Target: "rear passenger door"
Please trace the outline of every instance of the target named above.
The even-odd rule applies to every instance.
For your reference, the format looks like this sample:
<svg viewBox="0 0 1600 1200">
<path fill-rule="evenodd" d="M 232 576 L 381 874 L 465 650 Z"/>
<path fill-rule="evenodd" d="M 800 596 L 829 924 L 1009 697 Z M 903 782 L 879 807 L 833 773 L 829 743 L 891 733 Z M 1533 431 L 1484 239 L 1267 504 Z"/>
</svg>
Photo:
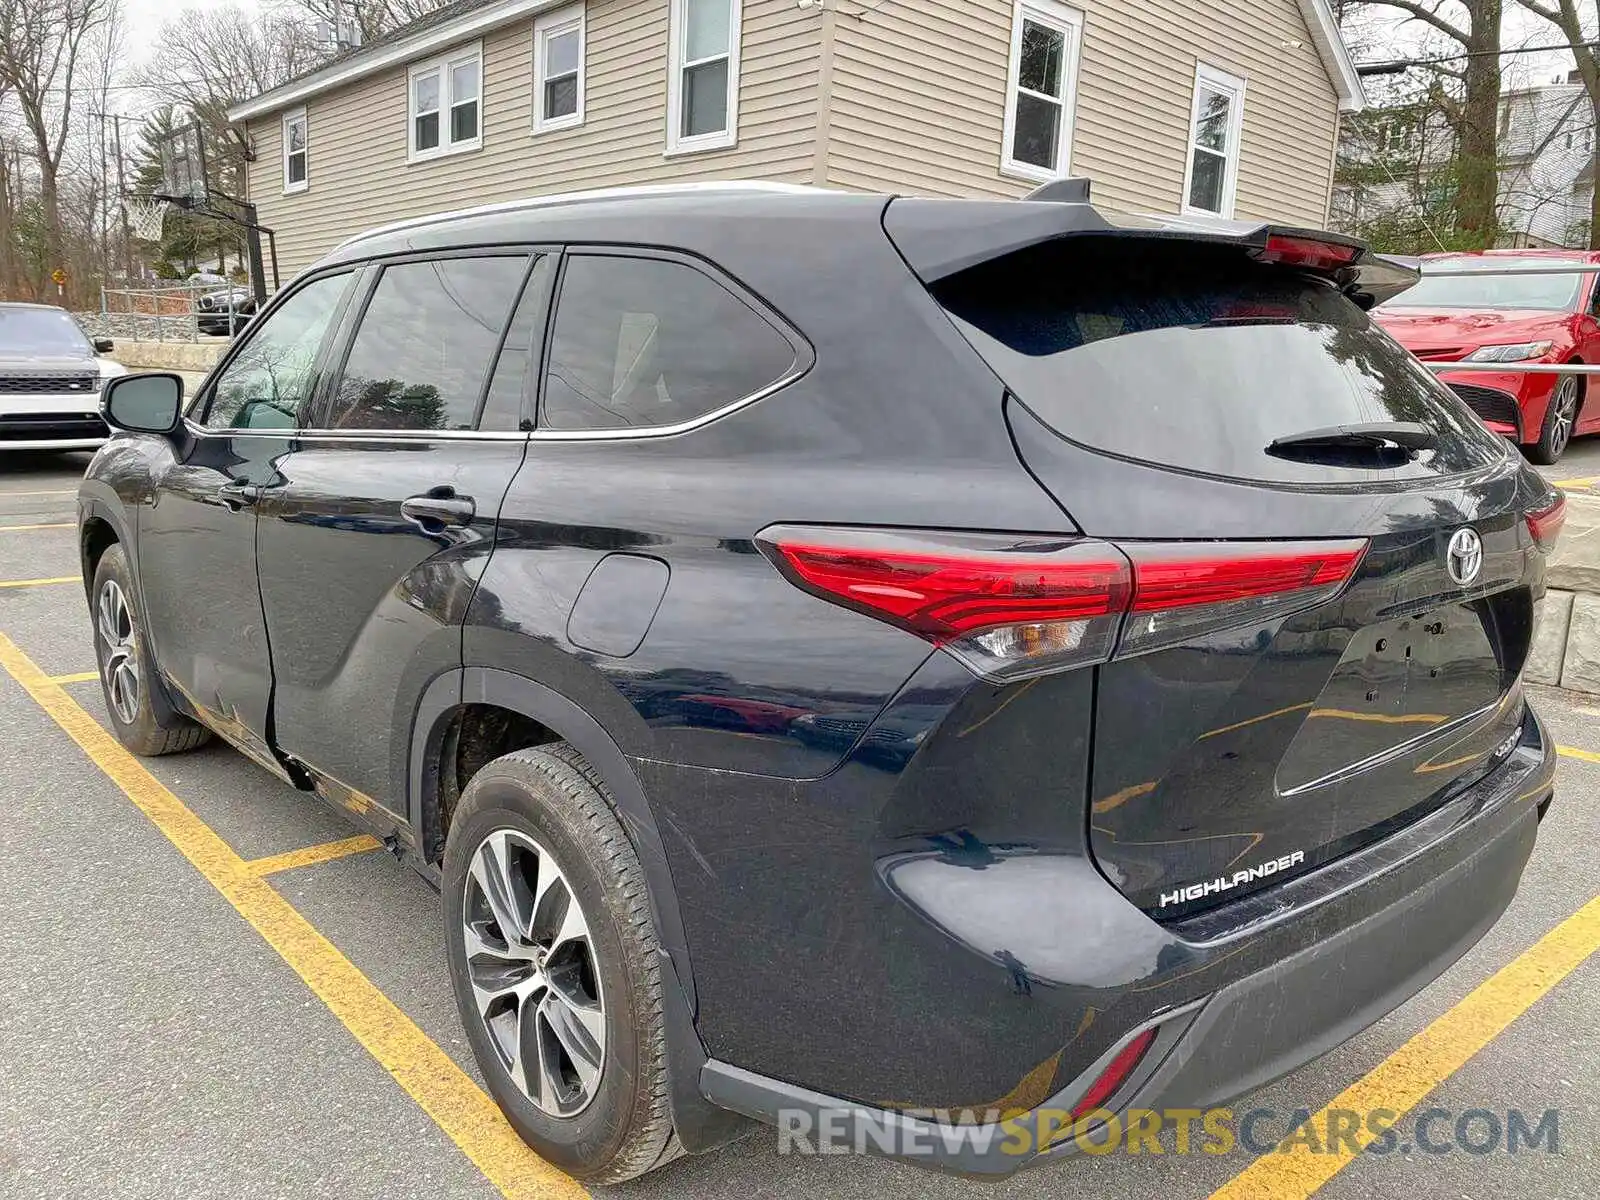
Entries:
<svg viewBox="0 0 1600 1200">
<path fill-rule="evenodd" d="M 523 458 L 532 410 L 523 400 L 528 346 L 542 321 L 554 258 L 529 249 L 392 260 L 373 267 L 313 419 L 278 466 L 281 479 L 259 502 L 258 565 L 274 673 L 273 740 L 280 751 L 308 767 L 323 793 L 363 814 L 376 802 L 403 823 L 409 729 L 417 700 L 430 680 L 461 665 L 460 622 L 489 552 L 502 499 Z M 509 338 L 504 369 L 496 366 Z"/>
</svg>

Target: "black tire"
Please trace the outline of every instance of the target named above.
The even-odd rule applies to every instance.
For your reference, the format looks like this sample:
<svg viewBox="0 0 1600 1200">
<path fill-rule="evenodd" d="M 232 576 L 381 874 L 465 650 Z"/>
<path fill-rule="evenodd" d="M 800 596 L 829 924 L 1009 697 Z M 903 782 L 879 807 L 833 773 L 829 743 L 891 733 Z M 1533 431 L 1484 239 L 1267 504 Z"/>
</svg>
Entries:
<svg viewBox="0 0 1600 1200">
<path fill-rule="evenodd" d="M 1524 447 L 1524 453 L 1529 460 L 1538 465 L 1555 465 L 1570 443 L 1584 397 L 1583 379 L 1577 376 L 1561 376 L 1547 406 L 1538 441 Z"/>
<path fill-rule="evenodd" d="M 602 781 L 573 747 L 560 743 L 511 753 L 483 766 L 464 791 L 449 831 L 443 865 L 443 901 L 449 969 L 462 1024 L 490 1091 L 517 1132 L 543 1157 L 575 1177 L 593 1183 L 618 1183 L 643 1174 L 677 1155 L 669 1106 L 658 944 L 642 870 Z M 546 853 L 581 911 L 595 992 L 605 1039 L 596 1082 L 587 1087 L 575 1073 L 569 1077 L 584 1106 L 569 1116 L 547 1111 L 514 1081 L 504 1043 L 531 1027 L 536 1038 L 554 1038 L 554 1025 L 537 1024 L 553 989 L 535 990 L 518 1002 L 514 1017 L 478 1009 L 467 948 L 469 918 L 482 938 L 509 947 L 472 865 L 498 839 L 514 886 L 540 881 Z M 551 921 L 565 926 L 563 902 L 552 885 L 555 903 L 529 907 L 529 947 L 544 939 L 540 929 Z M 474 961 L 503 987 L 506 979 L 498 957 L 479 952 Z M 541 949 L 536 969 L 556 979 L 558 946 L 545 959 Z M 492 1034 L 487 1021 L 492 1016 L 501 1032 Z"/>
<path fill-rule="evenodd" d="M 160 685 L 148 640 L 140 626 L 141 614 L 137 590 L 123 548 L 115 543 L 104 552 L 97 565 L 89 599 L 97 662 L 107 711 L 114 732 L 123 746 L 136 754 L 151 757 L 193 750 L 211 739 L 210 731 L 192 720 L 168 709 L 165 717 L 157 712 L 151 701 L 152 689 Z M 107 633 L 114 628 L 117 640 L 114 644 Z"/>
</svg>

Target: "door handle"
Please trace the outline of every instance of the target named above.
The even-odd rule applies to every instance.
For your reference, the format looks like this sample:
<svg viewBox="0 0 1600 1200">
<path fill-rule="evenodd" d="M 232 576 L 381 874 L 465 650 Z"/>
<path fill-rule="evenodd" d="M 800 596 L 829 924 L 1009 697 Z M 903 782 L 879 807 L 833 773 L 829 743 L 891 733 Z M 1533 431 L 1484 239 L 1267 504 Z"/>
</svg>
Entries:
<svg viewBox="0 0 1600 1200">
<path fill-rule="evenodd" d="M 475 516 L 475 502 L 471 497 L 459 496 L 450 487 L 439 487 L 421 495 L 409 497 L 401 503 L 401 515 L 423 527 L 462 526 L 469 524 Z"/>
<path fill-rule="evenodd" d="M 254 505 L 262 495 L 262 489 L 259 485 L 241 484 L 228 484 L 218 488 L 217 495 L 219 501 L 231 511 L 236 512 Z"/>
</svg>

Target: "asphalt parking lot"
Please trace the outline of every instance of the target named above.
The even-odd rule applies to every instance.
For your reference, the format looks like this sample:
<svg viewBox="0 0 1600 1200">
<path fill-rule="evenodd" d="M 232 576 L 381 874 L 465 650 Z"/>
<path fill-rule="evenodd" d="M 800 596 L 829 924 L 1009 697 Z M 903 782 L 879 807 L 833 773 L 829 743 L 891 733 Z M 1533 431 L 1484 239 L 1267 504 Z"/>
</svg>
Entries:
<svg viewBox="0 0 1600 1200">
<path fill-rule="evenodd" d="M 422 881 L 331 812 L 221 746 L 149 762 L 127 756 L 106 732 L 75 548 L 73 495 L 88 455 L 14 455 L 0 459 L 0 901 L 0 1195 L 7 1197 L 569 1197 L 584 1193 L 526 1153 L 486 1102 L 459 1029 L 444 964 L 437 898 Z M 1235 1114 L 1269 1110 L 1254 1139 L 1270 1145 L 1302 1110 L 1406 1111 L 1392 1153 L 1203 1151 L 1180 1154 L 1170 1134 L 1159 1153 L 1084 1155 L 989 1186 L 868 1158 L 779 1156 L 776 1135 L 764 1132 L 712 1155 L 683 1160 L 613 1194 L 645 1198 L 1072 1196 L 1286 1200 L 1407 1195 L 1473 1200 L 1504 1195 L 1600 1197 L 1600 955 L 1600 870 L 1600 699 L 1541 689 L 1536 698 L 1562 750 L 1556 800 L 1513 908 L 1462 961 L 1405 1006 L 1335 1052 L 1233 1107 Z M 1467 1117 L 1467 1136 L 1452 1142 L 1456 1120 L 1476 1109 L 1505 1126 L 1516 1109 L 1531 1129 L 1552 1109 L 1557 1145 L 1485 1151 L 1487 1117 Z M 1600 439 L 1590 439 L 1549 474 L 1558 479 L 1600 476 Z M 1435 1108 L 1446 1112 L 1426 1139 L 1413 1118 Z M 833 1028 L 793 1036 L 841 1037 Z"/>
</svg>

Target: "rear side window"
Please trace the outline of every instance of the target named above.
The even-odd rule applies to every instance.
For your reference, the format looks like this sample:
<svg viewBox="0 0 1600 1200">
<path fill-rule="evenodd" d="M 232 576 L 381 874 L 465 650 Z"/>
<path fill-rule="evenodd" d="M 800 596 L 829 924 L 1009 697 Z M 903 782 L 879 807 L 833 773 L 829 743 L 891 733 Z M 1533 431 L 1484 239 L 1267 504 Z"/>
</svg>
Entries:
<svg viewBox="0 0 1600 1200">
<path fill-rule="evenodd" d="M 1058 241 L 971 269 L 935 286 L 935 295 L 1013 394 L 1050 427 L 1074 442 L 1128 458 L 1234 478 L 1294 482 L 1359 482 L 1363 477 L 1404 478 L 1457 473 L 1500 460 L 1505 450 L 1456 398 L 1330 283 L 1279 267 L 1256 264 L 1235 247 L 1085 238 Z M 1267 453 L 1273 440 L 1337 425 L 1379 421 L 1418 421 L 1435 432 L 1438 448 L 1372 471 Z"/>
<path fill-rule="evenodd" d="M 556 311 L 545 385 L 542 426 L 554 430 L 607 430 L 675 426 L 704 416 L 752 396 L 789 375 L 796 366 L 796 351 L 790 340 L 735 294 L 697 268 L 675 260 L 576 253 L 566 261 Z"/>
<path fill-rule="evenodd" d="M 410 430 L 473 430 L 489 370 L 529 262 L 521 256 L 458 257 L 385 266 L 355 333 L 334 394 L 328 425 L 331 429 Z"/>
</svg>

